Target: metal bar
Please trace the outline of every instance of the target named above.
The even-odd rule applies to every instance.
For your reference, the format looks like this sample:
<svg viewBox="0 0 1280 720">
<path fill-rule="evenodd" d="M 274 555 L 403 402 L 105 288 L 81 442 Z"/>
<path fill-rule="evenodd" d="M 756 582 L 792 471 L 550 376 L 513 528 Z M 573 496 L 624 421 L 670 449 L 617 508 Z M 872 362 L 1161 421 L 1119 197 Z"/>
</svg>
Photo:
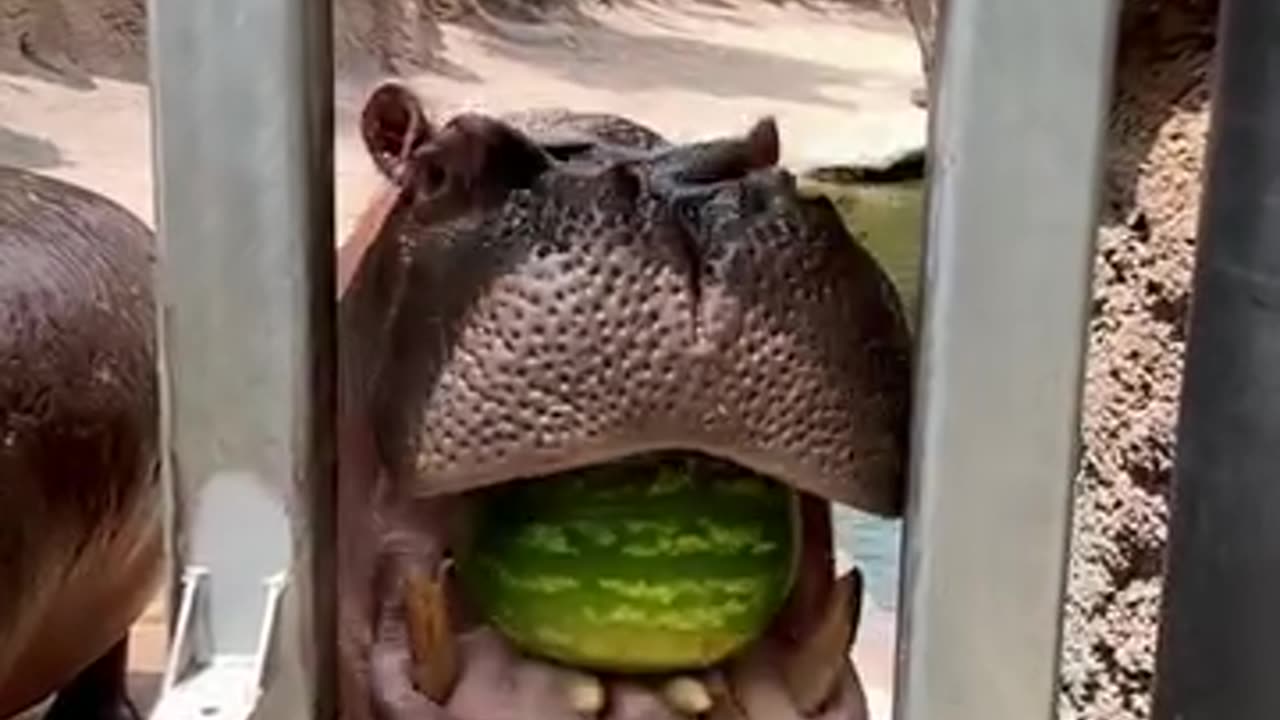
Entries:
<svg viewBox="0 0 1280 720">
<path fill-rule="evenodd" d="M 1158 655 L 1154 716 L 1160 720 L 1273 720 L 1280 717 L 1280 515 L 1280 43 L 1280 5 L 1273 0 L 1224 0 L 1220 7 L 1220 30 L 1210 135 L 1179 426 L 1165 591 Z"/>
<path fill-rule="evenodd" d="M 951 0 L 942 20 L 939 78 L 931 126 L 923 300 L 913 444 L 912 480 L 906 526 L 895 718 L 899 720 L 1031 720 L 1055 716 L 1061 611 L 1073 479 L 1078 463 L 1079 412 L 1105 122 L 1108 111 L 1119 3 L 1108 0 Z"/>
<path fill-rule="evenodd" d="M 331 3 L 296 0 L 220 0 L 209 2 L 149 1 L 153 142 L 160 261 L 159 278 L 167 476 L 172 492 L 170 524 L 174 590 L 185 580 L 171 667 L 154 717 L 332 718 L 332 559 L 334 382 L 333 135 Z"/>
</svg>

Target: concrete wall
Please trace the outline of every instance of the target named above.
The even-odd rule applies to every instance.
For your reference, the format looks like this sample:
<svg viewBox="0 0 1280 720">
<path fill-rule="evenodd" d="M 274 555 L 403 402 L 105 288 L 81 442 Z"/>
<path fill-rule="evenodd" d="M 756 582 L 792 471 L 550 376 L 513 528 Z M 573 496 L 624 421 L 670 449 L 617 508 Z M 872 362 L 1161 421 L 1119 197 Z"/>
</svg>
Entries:
<svg viewBox="0 0 1280 720">
<path fill-rule="evenodd" d="M 1124 10 L 1109 139 L 1104 211 L 1100 229 L 1082 433 L 1085 454 L 1079 475 L 1066 613 L 1061 702 L 1063 720 L 1135 720 L 1149 717 L 1175 422 L 1185 338 L 1184 331 L 1196 232 L 1202 162 L 1207 128 L 1208 75 L 1216 26 L 1216 0 L 1127 0 Z M 926 72 L 932 69 L 934 26 L 940 0 L 908 0 L 908 11 L 924 50 L 922 58 Z"/>
</svg>

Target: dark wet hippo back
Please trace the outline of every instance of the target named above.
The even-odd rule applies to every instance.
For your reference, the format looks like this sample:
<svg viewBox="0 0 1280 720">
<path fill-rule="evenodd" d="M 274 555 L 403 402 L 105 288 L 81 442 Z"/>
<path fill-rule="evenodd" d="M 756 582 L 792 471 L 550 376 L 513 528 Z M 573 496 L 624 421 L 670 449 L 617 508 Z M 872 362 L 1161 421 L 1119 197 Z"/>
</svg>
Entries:
<svg viewBox="0 0 1280 720">
<path fill-rule="evenodd" d="M 156 382 L 154 366 L 151 236 L 149 229 L 121 207 L 83 189 L 19 170 L 0 169 L 0 716 L 62 685 L 116 641 L 145 604 L 160 568 Z"/>
</svg>

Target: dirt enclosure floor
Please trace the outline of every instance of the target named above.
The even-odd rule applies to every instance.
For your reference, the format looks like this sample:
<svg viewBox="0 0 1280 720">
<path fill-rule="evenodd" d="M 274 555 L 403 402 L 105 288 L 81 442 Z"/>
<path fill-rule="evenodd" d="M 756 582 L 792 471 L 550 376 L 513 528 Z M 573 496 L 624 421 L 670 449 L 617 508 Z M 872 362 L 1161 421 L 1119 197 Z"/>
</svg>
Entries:
<svg viewBox="0 0 1280 720">
<path fill-rule="evenodd" d="M 440 66 L 404 76 L 440 116 L 464 109 L 503 111 L 545 106 L 624 113 L 678 140 L 745 130 L 753 120 L 767 113 L 779 119 L 784 163 L 796 168 L 850 162 L 923 143 L 926 115 L 909 102 L 910 91 L 921 83 L 917 50 L 905 20 L 839 3 L 796 6 L 732 0 L 674 0 L 670 3 L 633 3 L 607 10 L 584 11 L 589 22 L 575 26 L 568 41 L 525 44 L 459 25 L 442 24 Z M 152 216 L 147 91 L 137 68 L 75 82 L 59 79 L 11 50 L 22 43 L 5 37 L 0 23 L 0 159 L 99 189 L 149 220 Z M 339 238 L 371 191 L 375 177 L 352 124 L 369 86 L 385 75 L 365 63 L 339 75 L 336 91 L 337 107 L 336 159 Z"/>
<path fill-rule="evenodd" d="M 664 3 L 630 2 L 586 9 L 566 41 L 522 43 L 463 24 L 440 24 L 428 40 L 436 57 L 419 67 L 402 57 L 363 57 L 359 49 L 379 40 L 362 35 L 353 0 L 338 0 L 340 71 L 336 91 L 337 237 L 342 239 L 377 180 L 352 123 L 370 84 L 392 71 L 404 76 L 441 115 L 464 108 L 498 111 L 545 106 L 624 113 L 679 140 L 745 130 L 759 115 L 775 115 L 781 130 L 784 163 L 796 169 L 852 163 L 923 145 L 926 115 L 910 103 L 910 92 L 921 84 L 918 52 L 906 21 L 876 9 L 848 3 L 775 3 L 743 0 L 673 0 Z M 4 0 L 0 15 L 0 162 L 26 167 L 93 188 L 153 221 L 148 94 L 142 57 L 142 0 Z M 894 632 L 892 610 L 868 604 L 856 652 L 875 718 L 888 718 Z M 164 653 L 164 610 L 158 601 L 138 624 L 132 651 L 136 694 L 144 708 L 154 698 Z M 44 1 L 76 9 L 36 22 L 34 7 Z"/>
</svg>

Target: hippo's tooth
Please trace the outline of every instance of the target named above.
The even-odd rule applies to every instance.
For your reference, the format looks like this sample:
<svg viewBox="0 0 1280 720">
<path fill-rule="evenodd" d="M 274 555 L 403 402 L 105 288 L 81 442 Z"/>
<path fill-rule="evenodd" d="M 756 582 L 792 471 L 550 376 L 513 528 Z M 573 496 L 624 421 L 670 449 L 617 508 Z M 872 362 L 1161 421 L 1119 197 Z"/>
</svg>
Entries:
<svg viewBox="0 0 1280 720">
<path fill-rule="evenodd" d="M 459 673 L 459 659 L 450 614 L 447 584 L 451 576 L 447 564 L 442 562 L 433 578 L 415 569 L 406 569 L 404 596 L 407 626 L 409 634 L 414 684 L 419 691 L 437 703 L 443 703 L 451 694 Z"/>
<path fill-rule="evenodd" d="M 704 682 L 694 677 L 680 675 L 668 679 L 663 683 L 661 693 L 671 707 L 681 713 L 692 716 L 699 716 L 710 710 L 713 704 L 712 697 Z"/>
<path fill-rule="evenodd" d="M 819 619 L 797 645 L 784 647 L 780 657 L 781 674 L 788 691 L 797 708 L 807 715 L 817 712 L 831 697 L 836 689 L 850 649 L 854 641 L 861 607 L 862 577 L 855 567 L 835 582 Z"/>
<path fill-rule="evenodd" d="M 603 711 L 606 700 L 605 690 L 602 682 L 597 676 L 583 672 L 568 670 L 565 675 L 565 691 L 567 702 L 574 712 L 584 716 L 593 717 Z"/>
</svg>

